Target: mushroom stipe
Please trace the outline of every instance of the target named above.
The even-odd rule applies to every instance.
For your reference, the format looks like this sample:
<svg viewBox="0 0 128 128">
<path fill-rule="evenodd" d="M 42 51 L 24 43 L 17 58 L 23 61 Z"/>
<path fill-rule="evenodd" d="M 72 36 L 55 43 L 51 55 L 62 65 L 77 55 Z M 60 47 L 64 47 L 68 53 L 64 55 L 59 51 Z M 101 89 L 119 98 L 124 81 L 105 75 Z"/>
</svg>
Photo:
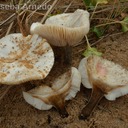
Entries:
<svg viewBox="0 0 128 128">
<path fill-rule="evenodd" d="M 70 66 L 72 66 L 72 47 L 68 45 L 67 44 L 64 48 L 65 54 L 64 59 L 64 63 Z"/>
<path fill-rule="evenodd" d="M 79 119 L 84 120 L 88 118 L 98 104 L 103 97 L 104 95 L 104 93 L 101 89 L 96 86 L 94 86 L 92 92 L 90 99 L 88 103 L 83 109 L 79 117 Z"/>
</svg>

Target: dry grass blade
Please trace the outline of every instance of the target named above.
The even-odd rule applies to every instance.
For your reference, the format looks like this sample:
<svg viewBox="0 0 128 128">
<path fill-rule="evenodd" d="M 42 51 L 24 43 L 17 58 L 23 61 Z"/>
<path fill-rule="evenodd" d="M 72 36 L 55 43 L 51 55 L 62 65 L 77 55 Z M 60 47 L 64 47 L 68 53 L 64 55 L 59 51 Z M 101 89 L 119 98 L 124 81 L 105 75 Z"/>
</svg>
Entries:
<svg viewBox="0 0 128 128">
<path fill-rule="evenodd" d="M 72 0 L 65 10 L 64 13 L 66 13 L 71 6 L 75 0 Z"/>
<path fill-rule="evenodd" d="M 45 4 L 46 4 L 52 0 L 46 0 L 41 4 L 42 5 L 37 8 L 37 9 L 31 12 L 32 13 L 28 15 L 26 19 L 27 21 L 26 22 L 28 22 L 29 19 L 36 13 L 38 13 L 37 10 L 41 8 L 41 6 L 43 6 Z M 39 13 L 41 15 L 43 15 L 45 14 Z"/>
<path fill-rule="evenodd" d="M 13 21 L 9 26 L 7 31 L 6 34 L 7 36 L 9 34 L 11 30 L 14 23 Z"/>
<path fill-rule="evenodd" d="M 22 17 L 22 20 L 18 14 L 17 18 L 18 24 L 20 28 L 20 30 L 23 36 L 27 36 L 29 32 L 29 30 L 27 29 L 29 29 L 26 23 L 26 22 L 25 20 L 25 25 L 23 22 L 26 16 L 26 12 L 25 12 Z M 26 27 L 27 27 L 27 28 L 26 29 Z"/>
<path fill-rule="evenodd" d="M 45 23 L 44 22 L 49 14 L 50 14 L 55 7 L 59 0 L 55 0 L 49 9 L 46 13 L 41 21 L 41 23 Z"/>
<path fill-rule="evenodd" d="M 11 88 L 13 86 L 9 86 L 5 88 L 4 88 L 2 92 L 0 92 L 0 102 L 2 100 Z"/>
<path fill-rule="evenodd" d="M 27 12 L 36 14 L 37 15 L 44 16 L 46 14 L 39 12 L 28 10 L 27 10 Z"/>
<path fill-rule="evenodd" d="M 0 27 L 4 26 L 3 25 L 12 23 L 17 17 L 16 18 L 17 13 L 14 13 L 10 16 L 0 24 Z M 26 9 L 24 10 L 25 6 L 29 4 L 31 1 L 32 0 L 28 0 L 30 1 L 26 1 L 28 2 L 24 4 L 18 11 L 19 13 L 22 9 L 23 10 L 20 14 L 20 15 L 24 12 L 26 11 Z"/>
<path fill-rule="evenodd" d="M 39 10 L 41 7 L 42 6 L 44 6 L 42 5 L 46 4 L 52 0 L 47 0 L 49 1 L 45 0 L 38 8 L 30 13 L 26 18 L 25 23 L 25 27 L 28 34 L 29 32 L 29 25 L 28 24 L 30 19 L 33 15 L 38 13 L 38 16 L 39 15 L 43 15 L 45 14 L 39 13 L 36 11 Z"/>
<path fill-rule="evenodd" d="M 13 14 L 1 23 L 0 26 L 1 27 L 7 23 L 9 23 L 15 20 L 16 18 L 16 13 L 13 13 Z"/>
<path fill-rule="evenodd" d="M 24 4 L 18 11 L 19 13 L 21 10 L 25 10 L 24 9 L 27 5 L 31 3 L 31 0 L 30 0 L 25 3 Z"/>
</svg>

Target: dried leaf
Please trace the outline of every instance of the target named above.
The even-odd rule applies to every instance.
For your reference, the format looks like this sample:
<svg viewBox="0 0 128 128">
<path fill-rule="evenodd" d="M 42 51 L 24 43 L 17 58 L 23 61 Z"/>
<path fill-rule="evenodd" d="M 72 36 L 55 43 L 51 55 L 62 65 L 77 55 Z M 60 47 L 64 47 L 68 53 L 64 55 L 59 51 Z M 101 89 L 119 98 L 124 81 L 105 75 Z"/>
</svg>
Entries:
<svg viewBox="0 0 128 128">
<path fill-rule="evenodd" d="M 96 48 L 92 47 L 93 48 L 87 48 L 87 50 L 84 50 L 86 51 L 82 54 L 86 57 L 87 57 L 91 55 L 103 56 L 102 55 L 102 53 L 97 51 L 99 50 L 96 49 Z"/>
</svg>

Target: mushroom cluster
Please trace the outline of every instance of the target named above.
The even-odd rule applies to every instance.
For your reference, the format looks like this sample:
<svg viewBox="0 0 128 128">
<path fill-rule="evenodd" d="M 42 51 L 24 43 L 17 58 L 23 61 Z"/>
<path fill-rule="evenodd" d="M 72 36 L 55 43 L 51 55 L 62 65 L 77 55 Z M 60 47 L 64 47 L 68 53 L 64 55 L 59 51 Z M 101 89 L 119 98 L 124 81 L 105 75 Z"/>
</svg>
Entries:
<svg viewBox="0 0 128 128">
<path fill-rule="evenodd" d="M 33 80 L 37 80 L 44 79 L 49 73 L 54 63 L 54 55 L 53 51 L 51 47 L 47 42 L 46 40 L 41 37 L 37 35 L 29 35 L 26 37 L 22 36 L 22 34 L 20 33 L 14 33 L 16 34 L 11 34 L 6 36 L 1 39 L 0 40 L 0 82 L 1 84 L 12 85 L 16 85 L 29 81 Z"/>
<path fill-rule="evenodd" d="M 113 62 L 94 55 L 93 55 L 86 58 L 82 59 L 79 65 L 79 70 L 81 74 L 82 79 L 82 83 L 85 87 L 91 89 L 92 87 L 92 94 L 90 99 L 88 103 L 82 111 L 80 118 L 84 119 L 88 117 L 101 99 L 104 95 L 106 99 L 110 100 L 114 100 L 119 97 L 124 95 L 128 94 L 128 71 L 121 66 Z"/>
<path fill-rule="evenodd" d="M 30 90 L 27 92 L 23 92 L 23 96 L 26 102 L 36 108 L 40 110 L 48 110 L 54 107 L 57 109 L 62 117 L 67 117 L 68 113 L 65 107 L 65 101 L 70 100 L 75 97 L 77 93 L 80 89 L 81 81 L 84 86 L 89 89 L 92 89 L 91 97 L 87 105 L 83 109 L 79 118 L 83 119 L 87 118 L 92 112 L 104 95 L 106 99 L 110 100 L 114 100 L 119 97 L 128 94 L 128 71 L 121 66 L 112 62 L 102 58 L 95 55 L 90 55 L 87 57 L 82 59 L 79 65 L 78 70 L 74 67 L 71 66 L 71 47 L 78 43 L 86 36 L 90 29 L 89 14 L 86 10 L 77 9 L 74 13 L 66 13 L 57 15 L 51 17 L 46 20 L 45 24 L 38 23 L 34 23 L 31 25 L 30 32 L 32 35 L 25 37 L 20 33 L 7 35 L 0 40 L 0 84 L 13 85 L 17 85 L 28 81 L 35 80 L 42 80 L 48 75 L 54 64 L 54 54 L 52 49 L 50 45 L 60 47 L 64 47 L 65 51 L 65 62 L 70 64 L 70 68 L 68 72 L 66 72 L 54 80 L 51 85 L 42 85 Z"/>
</svg>

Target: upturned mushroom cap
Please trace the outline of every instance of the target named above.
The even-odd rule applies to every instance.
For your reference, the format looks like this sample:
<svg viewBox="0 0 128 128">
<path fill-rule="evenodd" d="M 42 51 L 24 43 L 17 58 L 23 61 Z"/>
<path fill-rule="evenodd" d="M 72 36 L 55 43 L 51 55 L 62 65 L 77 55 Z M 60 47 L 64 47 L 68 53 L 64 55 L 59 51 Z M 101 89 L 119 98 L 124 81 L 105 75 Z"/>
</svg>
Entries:
<svg viewBox="0 0 128 128">
<path fill-rule="evenodd" d="M 79 66 L 79 70 L 81 74 L 82 78 L 82 83 L 85 87 L 89 88 L 93 88 L 93 86 L 97 84 L 100 89 L 105 93 L 106 93 L 105 96 L 108 100 L 114 100 L 118 97 L 122 96 L 126 94 L 128 94 L 128 71 L 119 65 L 107 60 L 97 56 L 90 56 L 90 57 L 82 59 Z"/>
<path fill-rule="evenodd" d="M 72 13 L 66 13 L 54 16 L 52 16 L 46 20 L 46 21 L 44 25 L 40 23 L 33 23 L 30 29 L 30 32 L 33 34 L 37 34 L 48 40 L 49 43 L 55 46 L 65 46 L 67 45 L 72 46 L 80 42 L 89 31 L 90 27 L 89 18 L 89 14 L 88 12 L 84 10 L 79 9 Z"/>
<path fill-rule="evenodd" d="M 50 46 L 45 39 L 43 39 L 37 35 L 30 35 L 26 37 L 23 37 L 22 34 L 18 33 L 19 34 L 11 34 L 0 39 L 0 83 L 2 84 L 13 85 L 18 84 L 29 81 L 33 80 L 44 79 L 49 73 L 54 63 L 54 54 L 51 47 Z"/>
<path fill-rule="evenodd" d="M 79 66 L 79 70 L 82 76 L 82 82 L 84 86 L 88 88 L 92 88 L 92 93 L 88 103 L 87 104 L 82 110 L 82 111 L 79 117 L 80 119 L 84 119 L 88 118 L 99 102 L 102 98 L 104 96 L 109 100 L 114 100 L 118 97 L 128 94 L 128 71 L 119 65 L 107 60 L 97 56 L 93 55 L 86 58 L 82 59 Z"/>
<path fill-rule="evenodd" d="M 56 79 L 55 80 L 52 84 L 52 86 L 50 87 L 46 85 L 43 85 L 35 88 L 27 92 L 23 92 L 23 96 L 27 103 L 28 103 L 34 107 L 40 110 L 48 110 L 54 106 L 55 107 L 60 110 L 63 110 L 64 106 L 64 102 L 65 100 L 69 100 L 75 97 L 78 91 L 80 91 L 81 77 L 80 73 L 79 72 L 76 68 L 72 67 L 71 70 L 71 71 L 65 73 Z"/>
</svg>

